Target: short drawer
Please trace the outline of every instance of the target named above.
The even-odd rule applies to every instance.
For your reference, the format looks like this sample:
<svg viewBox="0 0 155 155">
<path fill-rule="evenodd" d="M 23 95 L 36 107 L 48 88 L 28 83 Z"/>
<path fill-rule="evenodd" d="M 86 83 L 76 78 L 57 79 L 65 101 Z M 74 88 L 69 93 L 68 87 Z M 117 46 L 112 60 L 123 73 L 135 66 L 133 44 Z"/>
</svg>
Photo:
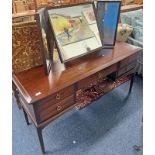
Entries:
<svg viewBox="0 0 155 155">
<path fill-rule="evenodd" d="M 78 89 L 85 89 L 94 85 L 100 80 L 101 80 L 107 76 L 108 75 L 116 71 L 117 69 L 117 64 L 115 64 L 111 66 L 106 68 L 107 69 L 104 69 L 86 78 L 78 82 Z"/>
<path fill-rule="evenodd" d="M 127 58 L 121 61 L 120 62 L 119 68 L 122 68 L 129 64 L 129 58 Z"/>
<path fill-rule="evenodd" d="M 137 61 L 137 53 L 132 55 L 129 57 L 129 63 L 136 61 Z"/>
<path fill-rule="evenodd" d="M 85 89 L 92 86 L 93 85 L 97 82 L 98 78 L 98 74 L 94 74 L 78 82 L 78 89 Z"/>
<path fill-rule="evenodd" d="M 124 67 L 118 70 L 118 76 L 120 76 L 125 73 L 127 72 L 127 67 Z"/>
<path fill-rule="evenodd" d="M 98 74 L 98 79 L 101 80 L 99 79 L 104 80 L 102 79 L 106 77 L 106 76 L 111 74 L 112 73 L 117 71 L 117 64 L 115 64 L 105 69 L 100 71 L 96 74 Z"/>
<path fill-rule="evenodd" d="M 38 119 L 39 117 L 39 122 L 42 122 L 48 120 L 48 119 L 53 117 L 58 114 L 62 112 L 66 109 L 74 104 L 74 95 L 70 96 L 66 98 L 60 102 L 55 104 L 50 104 L 52 105 L 47 108 L 45 108 L 41 110 L 41 108 L 38 112 L 37 110 Z"/>
<path fill-rule="evenodd" d="M 137 60 L 137 54 L 134 54 L 121 61 L 120 62 L 119 68 L 125 67 L 126 66 L 132 62 Z"/>
<path fill-rule="evenodd" d="M 127 66 L 127 71 L 128 71 L 136 67 L 137 61 L 134 61 Z"/>
<path fill-rule="evenodd" d="M 42 100 L 41 104 L 39 105 L 38 110 L 39 111 L 43 109 L 45 109 L 51 106 L 52 105 L 57 103 L 65 99 L 65 98 L 74 94 L 74 85 L 67 87 L 61 90 L 56 93 L 55 93 L 47 98 Z"/>
<path fill-rule="evenodd" d="M 136 67 L 137 61 L 134 61 L 124 67 L 118 69 L 118 76 L 120 76 L 133 69 Z"/>
</svg>

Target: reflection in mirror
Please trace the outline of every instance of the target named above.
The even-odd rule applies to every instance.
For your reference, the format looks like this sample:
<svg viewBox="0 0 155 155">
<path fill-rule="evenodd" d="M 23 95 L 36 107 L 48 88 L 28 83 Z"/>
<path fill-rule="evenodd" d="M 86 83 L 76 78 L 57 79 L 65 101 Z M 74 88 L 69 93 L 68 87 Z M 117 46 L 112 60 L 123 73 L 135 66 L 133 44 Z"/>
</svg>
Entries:
<svg viewBox="0 0 155 155">
<path fill-rule="evenodd" d="M 48 8 L 48 13 L 51 25 L 55 38 L 58 51 L 62 62 L 66 62 L 68 61 L 97 50 L 98 49 L 102 48 L 102 44 L 100 38 L 98 27 L 96 21 L 93 4 L 91 3 L 88 3 L 84 4 L 70 6 L 62 7 L 51 8 Z"/>
<path fill-rule="evenodd" d="M 120 10 L 121 5 L 121 1 L 97 1 L 97 20 L 99 28 L 101 35 L 102 44 L 105 46 L 114 46 L 115 44 L 116 36 L 118 21 Z"/>
</svg>

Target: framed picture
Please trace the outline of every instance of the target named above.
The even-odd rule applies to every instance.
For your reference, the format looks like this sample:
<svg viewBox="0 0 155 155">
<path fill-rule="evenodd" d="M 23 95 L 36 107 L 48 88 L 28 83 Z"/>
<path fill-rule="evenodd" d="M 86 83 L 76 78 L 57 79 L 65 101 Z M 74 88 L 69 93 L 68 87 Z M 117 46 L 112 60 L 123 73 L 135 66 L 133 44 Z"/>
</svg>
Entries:
<svg viewBox="0 0 155 155">
<path fill-rule="evenodd" d="M 51 26 L 55 39 L 56 45 L 59 55 L 61 62 L 66 62 L 79 57 L 95 51 L 102 48 L 102 44 L 98 28 L 94 11 L 94 4 L 92 3 L 85 3 L 83 4 L 76 4 L 68 6 L 52 7 L 53 8 L 48 7 L 47 10 Z"/>
<path fill-rule="evenodd" d="M 114 47 L 116 38 L 117 29 L 119 17 L 120 13 L 121 1 L 99 1 L 101 0 L 97 1 L 97 8 L 96 12 L 97 20 L 98 25 L 101 37 L 102 45 L 103 43 L 104 48 L 110 47 L 110 48 Z"/>
</svg>

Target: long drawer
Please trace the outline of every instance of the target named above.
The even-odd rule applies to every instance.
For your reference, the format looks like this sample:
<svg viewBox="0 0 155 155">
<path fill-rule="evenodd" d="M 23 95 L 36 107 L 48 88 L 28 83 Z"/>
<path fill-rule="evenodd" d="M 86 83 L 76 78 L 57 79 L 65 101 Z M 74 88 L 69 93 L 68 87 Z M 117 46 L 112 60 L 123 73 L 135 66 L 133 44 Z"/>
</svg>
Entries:
<svg viewBox="0 0 155 155">
<path fill-rule="evenodd" d="M 67 108 L 73 105 L 74 103 L 74 95 L 70 96 L 66 98 L 60 102 L 53 104 L 51 100 L 51 102 L 50 106 L 49 106 L 45 108 L 41 108 L 39 105 L 38 103 L 36 114 L 37 113 L 39 120 L 37 121 L 42 122 L 47 120 L 52 117 L 53 117 L 58 114 L 65 110 Z"/>
<path fill-rule="evenodd" d="M 94 85 L 100 80 L 104 78 L 108 75 L 116 71 L 117 69 L 117 64 L 115 64 L 111 66 L 96 73 L 78 82 L 78 89 L 85 89 L 92 86 L 93 85 Z"/>
</svg>

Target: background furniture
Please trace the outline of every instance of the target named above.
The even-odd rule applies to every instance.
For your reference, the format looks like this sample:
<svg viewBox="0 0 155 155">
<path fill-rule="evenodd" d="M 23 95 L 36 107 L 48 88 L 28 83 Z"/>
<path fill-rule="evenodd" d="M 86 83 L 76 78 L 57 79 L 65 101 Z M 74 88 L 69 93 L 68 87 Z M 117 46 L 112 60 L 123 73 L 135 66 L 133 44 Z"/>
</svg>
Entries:
<svg viewBox="0 0 155 155">
<path fill-rule="evenodd" d="M 135 4 L 139 4 L 139 5 L 143 4 L 143 0 L 122 0 L 122 5 L 128 5 Z"/>
<path fill-rule="evenodd" d="M 141 9 L 133 11 L 121 13 L 120 17 L 121 19 L 121 23 L 124 23 L 129 25 L 132 26 L 133 30 L 132 34 L 128 37 L 128 41 L 127 42 L 129 43 L 140 47 L 143 48 L 143 10 Z M 142 74 L 143 72 L 143 54 L 142 52 L 138 55 L 137 72 L 138 74 Z"/>
<path fill-rule="evenodd" d="M 127 5 L 121 6 L 121 12 L 127 12 L 136 10 L 144 8 L 143 7 L 143 5 L 135 4 L 130 4 L 132 5 Z"/>
<path fill-rule="evenodd" d="M 40 39 L 39 41 L 38 35 L 39 33 L 37 23 L 36 21 L 28 21 L 30 22 L 14 23 L 12 27 L 12 43 L 13 41 L 12 48 L 12 65 L 13 73 L 22 72 L 20 71 L 26 70 L 43 64 L 41 54 Z"/>
<path fill-rule="evenodd" d="M 91 2 L 94 0 L 13 0 L 12 5 L 13 13 L 19 13 L 24 12 L 30 10 L 37 10 L 44 7 L 49 6 L 53 6 L 68 5 L 82 3 Z"/>
<path fill-rule="evenodd" d="M 115 49 L 105 49 L 92 54 L 81 58 L 69 63 L 66 65 L 60 63 L 60 61 L 53 64 L 52 69 L 49 76 L 45 76 L 43 72 L 43 67 L 39 67 L 35 68 L 13 75 L 13 81 L 19 93 L 18 96 L 22 106 L 27 124 L 29 124 L 28 117 L 32 120 L 37 130 L 38 136 L 43 154 L 45 151 L 42 134 L 42 129 L 46 126 L 52 121 L 61 115 L 75 106 L 85 106 L 89 104 L 85 103 L 79 103 L 78 91 L 83 90 L 90 89 L 102 81 L 107 82 L 111 81 L 111 84 L 106 87 L 102 90 L 101 95 L 113 89 L 126 81 L 131 80 L 129 91 L 130 94 L 132 87 L 134 78 L 134 74 L 137 56 L 137 54 L 140 49 L 139 47 L 133 46 L 126 43 L 116 43 Z"/>
<path fill-rule="evenodd" d="M 13 9 L 13 13 L 19 13 L 24 12 L 30 10 L 36 10 L 36 1 L 34 0 L 14 0 L 12 1 Z"/>
</svg>

